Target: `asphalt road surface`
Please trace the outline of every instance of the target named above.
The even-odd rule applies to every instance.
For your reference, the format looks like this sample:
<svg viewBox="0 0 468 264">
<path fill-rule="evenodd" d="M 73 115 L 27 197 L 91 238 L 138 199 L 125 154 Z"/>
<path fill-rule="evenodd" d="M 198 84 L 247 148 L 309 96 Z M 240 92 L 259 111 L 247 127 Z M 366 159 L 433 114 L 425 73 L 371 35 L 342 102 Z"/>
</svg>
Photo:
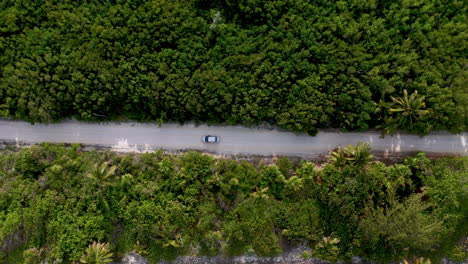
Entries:
<svg viewBox="0 0 468 264">
<path fill-rule="evenodd" d="M 422 138 L 416 135 L 398 134 L 381 138 L 380 132 L 364 132 L 342 133 L 334 131 L 320 131 L 316 137 L 273 129 L 247 128 L 239 126 L 212 126 L 188 124 L 184 125 L 172 124 L 165 124 L 161 126 L 145 123 L 90 123 L 74 121 L 67 121 L 55 124 L 32 124 L 22 121 L 0 120 L 0 140 L 27 144 L 43 142 L 60 143 L 79 143 L 98 146 L 109 147 L 116 151 L 149 151 L 159 149 L 174 151 L 190 149 L 206 151 L 221 154 L 287 155 L 292 156 L 315 156 L 324 154 L 340 145 L 356 144 L 360 141 L 369 142 L 373 150 L 379 152 L 390 155 L 397 153 L 419 151 L 468 155 L 468 133 L 452 134 L 445 132 L 435 132 Z M 205 135 L 215 135 L 221 138 L 220 142 L 211 144 L 203 143 L 201 139 Z"/>
</svg>

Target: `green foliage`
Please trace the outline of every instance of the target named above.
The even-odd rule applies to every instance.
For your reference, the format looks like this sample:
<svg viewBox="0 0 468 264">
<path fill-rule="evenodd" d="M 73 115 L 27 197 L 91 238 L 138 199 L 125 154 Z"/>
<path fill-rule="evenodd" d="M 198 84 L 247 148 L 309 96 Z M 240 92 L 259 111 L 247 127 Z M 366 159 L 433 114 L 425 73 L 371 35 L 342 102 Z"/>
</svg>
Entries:
<svg viewBox="0 0 468 264">
<path fill-rule="evenodd" d="M 432 263 L 430 259 L 426 259 L 423 257 L 419 257 L 421 258 L 413 258 L 415 259 L 408 261 L 410 260 L 405 259 L 403 260 L 403 264 L 408 264 L 412 263 L 417 264 L 430 264 Z"/>
<path fill-rule="evenodd" d="M 399 260 L 413 256 L 424 256 L 436 260 L 444 255 L 459 259 L 462 255 L 457 242 L 466 234 L 467 202 L 466 184 L 468 163 L 467 157 L 444 158 L 432 160 L 420 154 L 389 166 L 377 161 L 372 161 L 368 146 L 360 144 L 340 150 L 344 161 L 338 165 L 336 160 L 319 165 L 308 161 L 295 164 L 285 158 L 270 162 L 253 163 L 213 157 L 195 152 L 173 155 L 160 152 L 135 155 L 119 155 L 108 152 L 84 152 L 79 146 L 65 147 L 58 145 L 45 144 L 14 151 L 5 151 L 0 154 L 0 233 L 1 260 L 10 263 L 38 263 L 42 261 L 72 263 L 79 260 L 91 262 L 94 256 L 112 257 L 93 248 L 93 241 L 102 241 L 100 248 L 109 247 L 117 257 L 135 250 L 153 262 L 173 259 L 179 255 L 234 255 L 254 253 L 261 256 L 272 256 L 283 251 L 283 245 L 307 244 L 313 249 L 307 256 L 319 256 L 330 261 L 343 260 L 358 255 L 381 262 Z"/>
<path fill-rule="evenodd" d="M 339 168 L 344 166 L 348 164 L 358 167 L 364 167 L 368 163 L 374 158 L 371 154 L 371 150 L 368 142 L 363 145 L 361 141 L 355 146 L 349 145 L 342 150 L 340 146 L 336 151 L 331 152 L 328 158 L 335 166 Z"/>
<path fill-rule="evenodd" d="M 314 254 L 317 257 L 324 260 L 329 261 L 332 263 L 336 263 L 338 259 L 339 249 L 337 245 L 340 241 L 339 239 L 332 236 L 328 236 L 330 237 L 323 237 L 322 240 L 317 243 L 315 247 Z"/>
<path fill-rule="evenodd" d="M 225 236 L 227 239 L 227 254 L 232 255 L 238 255 L 243 253 L 249 248 L 253 249 L 258 256 L 274 256 L 282 251 L 279 245 L 279 240 L 277 234 L 275 234 L 275 223 L 274 219 L 275 209 L 275 203 L 269 199 L 262 196 L 254 196 L 245 200 L 228 216 L 225 226 Z"/>
<path fill-rule="evenodd" d="M 413 195 L 404 201 L 392 204 L 387 208 L 378 208 L 374 210 L 370 210 L 360 223 L 360 227 L 363 231 L 364 235 L 371 244 L 378 244 L 383 240 L 386 247 L 391 248 L 396 256 L 406 251 L 414 252 L 431 249 L 440 242 L 440 235 L 444 233 L 443 221 L 439 220 L 432 214 L 424 212 L 432 205 L 423 202 L 420 195 Z"/>
<path fill-rule="evenodd" d="M 115 165 L 110 167 L 109 166 L 107 162 L 104 163 L 100 165 L 95 164 L 92 169 L 88 174 L 87 176 L 94 179 L 101 181 L 105 180 L 111 177 L 115 172 L 117 168 Z"/>
<path fill-rule="evenodd" d="M 23 253 L 23 260 L 25 264 L 39 264 L 44 260 L 46 259 L 46 250 L 43 248 L 40 249 L 34 248 L 26 250 Z"/>
<path fill-rule="evenodd" d="M 49 122 L 70 117 L 86 120 L 105 120 L 119 118 L 161 122 L 191 120 L 211 123 L 242 124 L 272 123 L 287 129 L 314 134 L 322 127 L 360 130 L 380 126 L 388 130 L 401 129 L 422 133 L 432 129 L 465 130 L 468 124 L 468 105 L 466 57 L 467 8 L 463 1 L 375 1 L 221 0 L 89 1 L 36 1 L 32 2 L 1 0 L 0 7 L 0 116 L 28 120 L 32 122 Z M 376 114 L 381 100 L 396 105 Z M 414 103 L 406 104 L 413 95 L 419 93 Z"/>
<path fill-rule="evenodd" d="M 282 174 L 283 175 L 287 178 L 289 178 L 294 171 L 292 162 L 286 156 L 281 156 L 276 162 L 275 161 L 276 165 Z"/>
<path fill-rule="evenodd" d="M 316 199 L 320 212 L 320 225 L 326 234 L 335 233 L 340 239 L 340 256 L 347 257 L 355 255 L 366 255 L 370 258 L 388 261 L 403 256 L 409 252 L 429 252 L 438 245 L 451 245 L 455 242 L 454 237 L 459 237 L 460 232 L 455 235 L 454 230 L 464 232 L 461 226 L 468 213 L 456 203 L 466 203 L 466 190 L 462 183 L 466 178 L 466 172 L 467 164 L 457 164 L 461 171 L 445 166 L 446 174 L 450 179 L 431 182 L 426 180 L 437 176 L 436 171 L 442 168 L 420 154 L 415 157 L 406 159 L 405 164 L 395 164 L 388 167 L 379 162 L 369 163 L 363 167 L 368 159 L 363 159 L 365 163 L 355 163 L 355 158 L 349 159 L 349 155 L 362 147 L 358 146 L 354 147 L 348 147 L 348 152 L 340 149 L 330 154 L 331 163 L 326 165 L 317 173 L 316 180 L 311 189 Z M 433 200 L 430 194 L 436 191 L 429 186 L 447 184 L 451 186 L 445 186 L 437 189 L 444 195 L 438 194 L 434 196 L 444 199 L 447 195 L 447 201 L 452 200 L 457 202 L 447 203 L 442 200 Z M 424 189 L 424 196 L 419 193 Z M 451 237 L 453 239 L 441 239 Z M 363 152 L 369 154 L 367 150 Z"/>
<path fill-rule="evenodd" d="M 384 111 L 389 111 L 390 117 L 386 116 L 384 117 L 385 123 L 382 125 L 386 133 L 390 133 L 397 128 L 407 128 L 414 131 L 421 131 L 425 132 L 429 130 L 429 127 L 424 130 L 418 129 L 420 130 L 415 129 L 416 124 L 422 125 L 421 119 L 428 115 L 431 111 L 424 109 L 426 106 L 424 96 L 418 96 L 418 92 L 414 91 L 409 97 L 406 89 L 403 90 L 403 96 L 396 98 L 392 96 L 390 97 L 393 102 L 386 102 L 380 101 L 380 107 L 385 109 L 383 110 L 379 109 L 377 110 Z"/>
<path fill-rule="evenodd" d="M 459 262 L 467 261 L 466 260 L 468 257 L 468 253 L 466 250 L 467 245 L 468 243 L 464 241 L 464 245 L 456 246 L 451 249 L 448 253 L 447 257 L 451 260 Z"/>
<path fill-rule="evenodd" d="M 81 257 L 80 260 L 81 263 L 92 264 L 104 264 L 108 263 L 112 261 L 112 254 L 109 249 L 109 245 L 106 243 L 102 243 L 94 242 L 90 245 L 89 245 L 85 252 Z"/>
<path fill-rule="evenodd" d="M 278 215 L 276 218 L 277 224 L 282 230 L 282 235 L 292 241 L 313 241 L 318 240 L 318 235 L 320 232 L 319 225 L 320 221 L 319 210 L 314 199 L 308 198 L 310 199 L 299 199 L 298 201 L 290 202 L 284 202 L 278 206 Z"/>
</svg>

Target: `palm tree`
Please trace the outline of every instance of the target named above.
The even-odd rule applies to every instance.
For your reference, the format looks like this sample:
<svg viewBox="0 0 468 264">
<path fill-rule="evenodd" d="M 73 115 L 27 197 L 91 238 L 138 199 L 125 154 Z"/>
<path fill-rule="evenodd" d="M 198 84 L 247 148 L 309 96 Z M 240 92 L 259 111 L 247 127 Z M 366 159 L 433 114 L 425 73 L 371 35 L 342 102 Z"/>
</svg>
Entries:
<svg viewBox="0 0 468 264">
<path fill-rule="evenodd" d="M 333 233 L 328 237 L 323 237 L 321 241 L 316 244 L 314 254 L 315 252 L 316 256 L 331 263 L 336 263 L 338 258 L 339 250 L 339 249 L 338 245 L 340 241 L 338 238 L 333 237 Z"/>
<path fill-rule="evenodd" d="M 426 96 L 418 96 L 417 91 L 413 92 L 412 94 L 408 96 L 408 92 L 405 88 L 403 92 L 403 97 L 398 97 L 396 98 L 392 96 L 391 97 L 392 102 L 389 103 L 389 111 L 392 113 L 400 113 L 402 117 L 405 117 L 409 119 L 411 128 L 413 128 L 413 121 L 417 120 L 421 117 L 429 113 L 429 110 L 424 110 L 425 106 L 426 106 L 424 101 Z"/>
<path fill-rule="evenodd" d="M 347 164 L 351 164 L 360 167 L 364 166 L 375 157 L 371 153 L 371 149 L 368 143 L 364 144 L 360 141 L 356 146 L 350 145 L 343 149 L 342 150 L 340 146 L 336 151 L 332 151 L 328 157 L 329 159 L 336 167 L 341 168 Z"/>
<path fill-rule="evenodd" d="M 422 257 L 418 258 L 414 258 L 414 260 L 413 261 L 405 259 L 403 260 L 403 264 L 413 264 L 411 263 L 418 264 L 431 264 L 431 260 L 430 259 L 426 259 Z"/>
<path fill-rule="evenodd" d="M 89 245 L 85 252 L 80 259 L 80 262 L 86 264 L 105 264 L 111 262 L 113 254 L 110 252 L 108 243 L 102 243 L 94 242 L 90 245 Z"/>
<path fill-rule="evenodd" d="M 103 180 L 108 178 L 114 174 L 117 168 L 118 167 L 114 165 L 114 166 L 109 167 L 109 162 L 105 162 L 99 166 L 96 163 L 94 166 L 91 170 L 87 175 L 88 177 L 100 180 Z"/>
<path fill-rule="evenodd" d="M 341 168 L 345 166 L 347 162 L 344 151 L 343 150 L 341 147 L 339 147 L 335 150 L 337 151 L 331 151 L 329 157 L 328 155 L 328 159 L 335 165 L 335 167 Z"/>
<path fill-rule="evenodd" d="M 344 149 L 345 157 L 346 155 L 346 160 L 351 164 L 361 167 L 365 166 L 368 162 L 374 158 L 374 157 L 371 153 L 371 149 L 368 142 L 367 142 L 363 145 L 361 141 L 355 146 L 351 145 L 349 145 Z"/>
</svg>

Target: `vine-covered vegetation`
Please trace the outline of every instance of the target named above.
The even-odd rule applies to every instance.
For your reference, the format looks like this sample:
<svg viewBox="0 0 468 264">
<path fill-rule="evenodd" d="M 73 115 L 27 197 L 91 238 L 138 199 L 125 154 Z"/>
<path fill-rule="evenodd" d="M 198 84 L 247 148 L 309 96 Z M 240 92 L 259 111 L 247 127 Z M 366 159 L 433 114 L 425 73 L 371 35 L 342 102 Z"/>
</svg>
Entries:
<svg viewBox="0 0 468 264">
<path fill-rule="evenodd" d="M 380 127 L 388 131 L 400 129 L 423 133 L 432 129 L 465 130 L 468 123 L 468 93 L 466 87 L 467 10 L 465 0 L 372 0 L 366 1 L 288 0 L 114 0 L 106 1 L 38 0 L 30 1 L 0 0 L 0 116 L 43 122 L 58 120 L 67 117 L 89 120 L 122 117 L 139 120 L 182 121 L 192 120 L 212 123 L 243 124 L 272 123 L 288 129 L 314 134 L 318 128 L 366 129 L 370 127 Z"/>
<path fill-rule="evenodd" d="M 120 257 L 127 252 L 135 251 L 154 261 L 186 254 L 211 255 L 237 255 L 252 251 L 261 256 L 280 254 L 286 244 L 307 244 L 312 250 L 303 256 L 316 256 L 326 260 L 348 259 L 357 255 L 373 260 L 384 261 L 423 256 L 435 260 L 441 256 L 447 256 L 454 260 L 462 261 L 467 257 L 465 248 L 456 241 L 467 235 L 468 197 L 467 188 L 468 158 L 464 157 L 430 160 L 422 153 L 392 165 L 373 160 L 366 145 L 351 146 L 331 153 L 326 163 L 316 164 L 308 161 L 292 162 L 284 157 L 272 161 L 262 160 L 251 162 L 212 157 L 195 152 L 173 155 L 160 152 L 135 155 L 122 155 L 106 152 L 83 152 L 79 146 L 66 147 L 48 144 L 15 151 L 4 151 L 0 156 L 0 262 L 30 264 L 46 259 L 51 263 L 69 263 L 80 260 L 85 264 L 99 256 L 107 260 Z"/>
</svg>

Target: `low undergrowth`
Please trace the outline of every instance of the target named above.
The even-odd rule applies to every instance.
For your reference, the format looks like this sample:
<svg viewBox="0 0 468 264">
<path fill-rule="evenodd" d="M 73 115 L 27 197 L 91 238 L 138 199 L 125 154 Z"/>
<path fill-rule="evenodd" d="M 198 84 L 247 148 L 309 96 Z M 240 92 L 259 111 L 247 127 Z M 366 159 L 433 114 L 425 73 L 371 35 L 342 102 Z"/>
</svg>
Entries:
<svg viewBox="0 0 468 264">
<path fill-rule="evenodd" d="M 135 155 L 122 155 L 109 152 L 83 151 L 79 145 L 67 146 L 44 144 L 15 151 L 4 151 L 0 155 L 0 260 L 9 263 L 38 263 L 45 259 L 52 263 L 72 263 L 89 257 L 93 242 L 108 243 L 99 245 L 113 254 L 103 256 L 118 258 L 131 251 L 136 251 L 153 262 L 163 259 L 172 259 L 179 255 L 239 255 L 253 252 L 260 256 L 271 256 L 281 253 L 287 245 L 306 243 L 313 251 L 304 252 L 304 256 L 316 256 L 328 261 L 347 260 L 356 255 L 380 262 L 393 261 L 423 256 L 435 261 L 444 255 L 462 262 L 466 257 L 466 247 L 457 242 L 467 234 L 467 183 L 468 157 L 429 159 L 422 153 L 406 158 L 401 162 L 389 165 L 374 160 L 367 145 L 351 146 L 331 152 L 327 162 L 319 165 L 308 161 L 292 162 L 283 156 L 272 162 L 250 162 L 219 158 L 194 152 L 175 155 L 160 152 Z"/>
</svg>

